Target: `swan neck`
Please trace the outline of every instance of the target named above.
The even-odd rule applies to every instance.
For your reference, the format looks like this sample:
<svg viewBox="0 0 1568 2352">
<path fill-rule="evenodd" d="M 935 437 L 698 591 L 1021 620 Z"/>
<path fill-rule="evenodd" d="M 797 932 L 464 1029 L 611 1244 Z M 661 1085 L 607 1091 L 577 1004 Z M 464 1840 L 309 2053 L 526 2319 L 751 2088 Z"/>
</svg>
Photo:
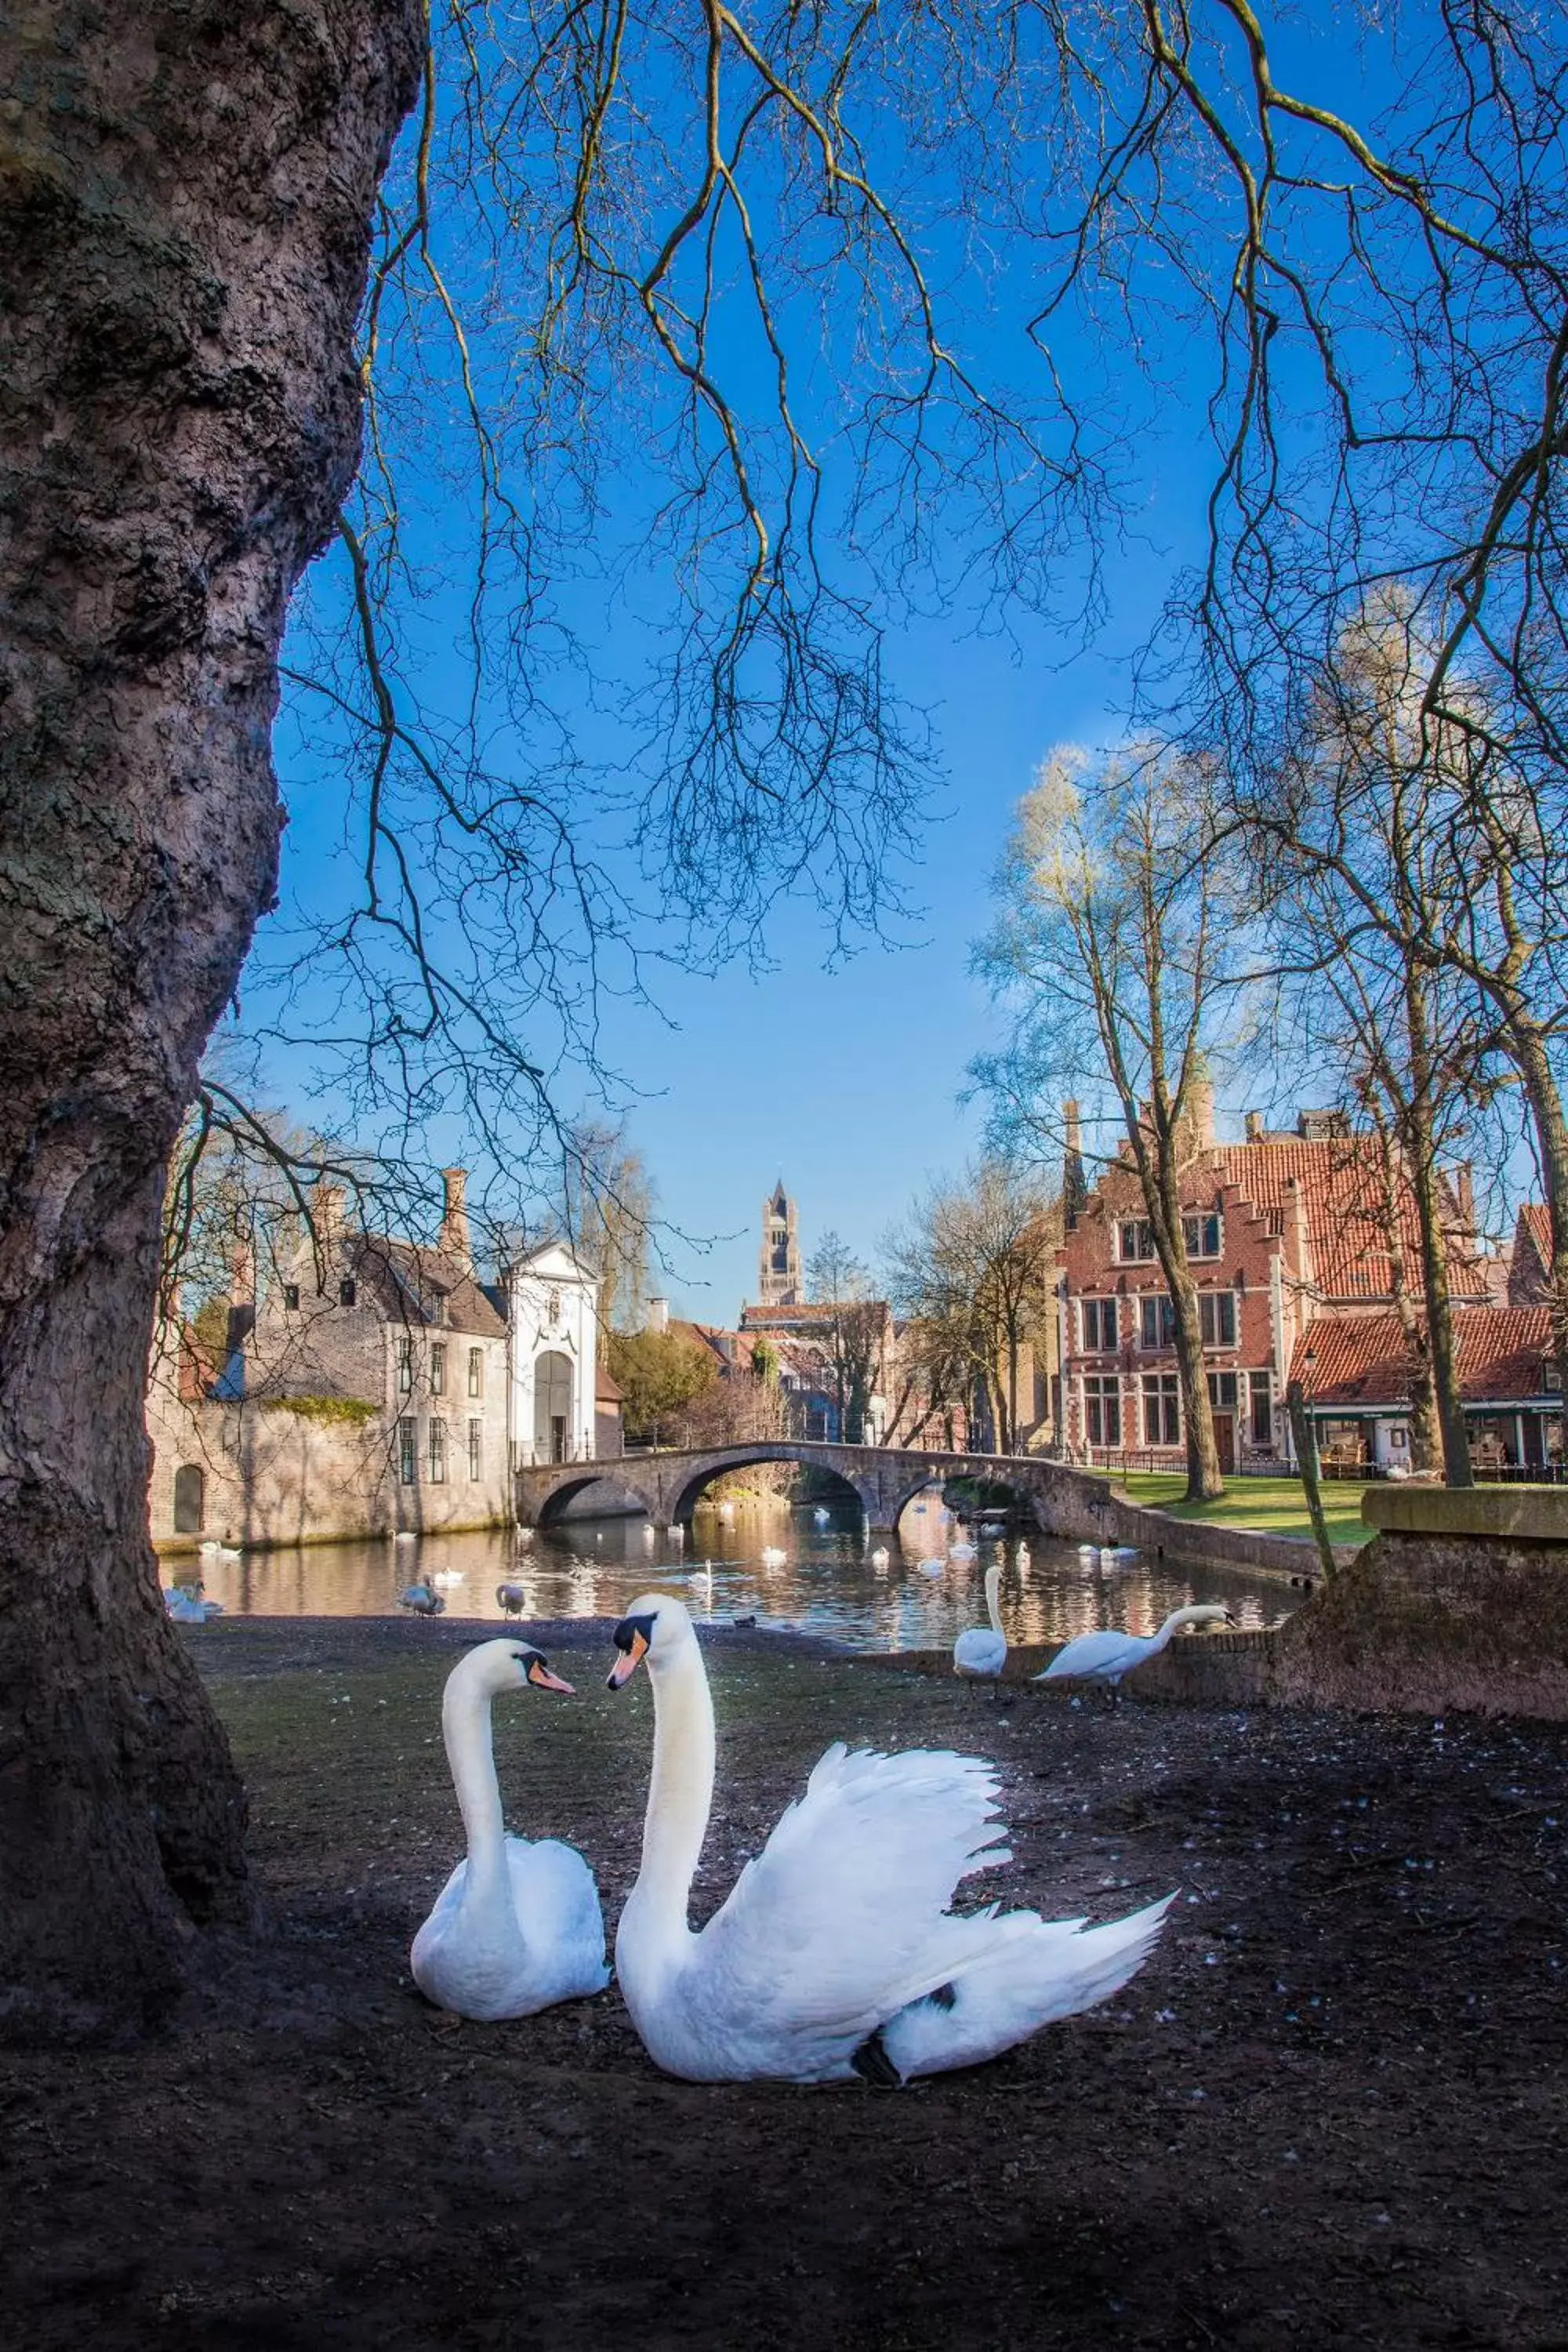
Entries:
<svg viewBox="0 0 1568 2352">
<path fill-rule="evenodd" d="M 1005 1638 L 1005 1631 L 999 1616 L 999 1588 L 1001 1573 L 1000 1566 L 994 1564 L 987 1570 L 984 1585 L 985 1597 L 990 1627 L 994 1633 Z"/>
<path fill-rule="evenodd" d="M 459 1683 L 455 1688 L 449 1683 L 443 1700 L 442 1721 L 444 1741 L 467 1839 L 470 1891 L 478 1892 L 500 1882 L 504 1872 L 505 1836 L 502 1802 L 493 1757 L 490 1695 L 486 1691 L 466 1688 Z"/>
<path fill-rule="evenodd" d="M 640 1906 L 667 1929 L 685 1931 L 690 1888 L 710 1819 L 715 1772 L 715 1727 L 710 1694 L 700 1648 L 693 1635 L 668 1657 L 650 1665 L 655 1711 L 654 1754 L 644 1830 L 641 1868 L 635 1893 Z"/>
</svg>

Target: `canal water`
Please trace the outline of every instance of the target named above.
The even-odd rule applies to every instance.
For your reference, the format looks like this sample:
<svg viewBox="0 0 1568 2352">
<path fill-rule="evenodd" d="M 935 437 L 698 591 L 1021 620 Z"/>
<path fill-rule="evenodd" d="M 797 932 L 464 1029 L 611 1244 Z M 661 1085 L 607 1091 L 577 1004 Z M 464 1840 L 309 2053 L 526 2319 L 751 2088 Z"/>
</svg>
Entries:
<svg viewBox="0 0 1568 2352">
<path fill-rule="evenodd" d="M 500 1629 L 498 1584 L 521 1584 L 527 1619 L 616 1617 L 637 1594 L 655 1588 L 679 1593 L 699 1622 L 753 1616 L 760 1625 L 811 1632 L 858 1650 L 946 1648 L 963 1627 L 985 1623 L 983 1575 L 999 1550 L 1005 1565 L 999 1595 L 1002 1622 L 1014 1643 L 1052 1643 L 1100 1627 L 1152 1631 L 1172 1610 L 1194 1601 L 1221 1601 L 1245 1628 L 1271 1625 L 1305 1597 L 1284 1580 L 1219 1564 L 1081 1556 L 1077 1546 L 1034 1535 L 994 1539 L 964 1528 L 935 1500 L 905 1517 L 914 1539 L 879 1562 L 858 1514 L 770 1501 L 700 1509 L 683 1542 L 636 1518 L 581 1519 L 524 1538 L 510 1528 L 428 1537 L 411 1542 L 362 1541 L 163 1562 L 163 1584 L 191 1587 L 199 1575 L 205 1595 L 229 1614 L 374 1616 L 399 1614 L 399 1595 L 417 1580 L 431 1579 L 450 1616 Z M 974 1557 L 951 1557 L 967 1540 Z"/>
</svg>

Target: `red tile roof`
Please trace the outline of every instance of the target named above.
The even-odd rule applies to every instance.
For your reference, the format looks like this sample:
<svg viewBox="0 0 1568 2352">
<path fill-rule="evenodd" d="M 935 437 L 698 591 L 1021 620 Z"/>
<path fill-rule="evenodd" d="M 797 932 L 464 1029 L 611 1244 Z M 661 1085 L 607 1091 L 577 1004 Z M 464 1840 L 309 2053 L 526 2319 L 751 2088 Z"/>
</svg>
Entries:
<svg viewBox="0 0 1568 2352">
<path fill-rule="evenodd" d="M 1528 1236 L 1539 1257 L 1542 1267 L 1549 1270 L 1552 1260 L 1552 1244 L 1550 1214 L 1546 1203 L 1531 1202 L 1522 1204 L 1519 1213 L 1518 1230 Z"/>
<path fill-rule="evenodd" d="M 1375 1137 L 1358 1135 L 1315 1141 L 1294 1139 L 1216 1146 L 1203 1152 L 1201 1164 L 1258 1211 L 1284 1213 L 1292 1182 L 1305 1219 L 1317 1291 L 1325 1298 L 1346 1299 L 1392 1296 L 1393 1279 L 1386 1241 L 1379 1147 Z M 1450 1223 L 1449 1282 L 1454 1297 L 1481 1298 L 1488 1295 L 1487 1276 L 1468 1237 L 1458 1230 L 1458 1203 L 1451 1198 L 1445 1203 Z M 1405 1259 L 1412 1289 L 1420 1285 L 1419 1234 L 1414 1201 L 1405 1187 L 1400 1202 Z M 1184 1180 L 1184 1198 L 1189 1197 L 1199 1169 L 1194 1168 Z"/>
<path fill-rule="evenodd" d="M 1298 1346 L 1290 1370 L 1315 1406 L 1405 1406 L 1410 1396 L 1405 1335 L 1397 1314 L 1389 1313 L 1351 1318 L 1316 1319 Z M 1545 1392 L 1545 1369 L 1551 1354 L 1551 1318 L 1546 1307 L 1519 1308 L 1467 1307 L 1454 1318 L 1461 1399 L 1468 1404 L 1481 1405 L 1541 1398 Z M 1316 1359 L 1310 1367 L 1304 1360 L 1309 1348 Z"/>
</svg>

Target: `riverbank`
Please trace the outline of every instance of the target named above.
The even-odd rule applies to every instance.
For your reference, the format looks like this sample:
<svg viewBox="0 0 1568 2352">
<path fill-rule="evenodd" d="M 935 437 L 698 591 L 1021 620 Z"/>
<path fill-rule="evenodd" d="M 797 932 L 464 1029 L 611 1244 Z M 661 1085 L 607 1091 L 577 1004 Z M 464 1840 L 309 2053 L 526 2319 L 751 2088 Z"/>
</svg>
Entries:
<svg viewBox="0 0 1568 2352">
<path fill-rule="evenodd" d="M 506 2026 L 458 2025 L 426 2010 L 406 1981 L 406 1941 L 458 1849 L 437 1721 L 443 1674 L 479 1628 L 451 1620 L 218 1622 L 186 1635 L 226 1720 L 251 1792 L 255 1862 L 272 1924 L 264 1945 L 216 1953 L 176 2026 L 141 2050 L 0 2059 L 8 2152 L 5 2308 L 26 2352 L 432 2352 L 494 2346 L 845 2347 L 843 2352 L 1349 2344 L 1542 2347 L 1561 2341 L 1568 2153 L 1556 2082 L 1568 1950 L 1563 1926 L 1562 1824 L 1568 1816 L 1568 1729 L 1152 1706 L 1131 1695 L 1115 1716 L 1052 1690 L 995 1690 L 895 1672 L 789 1637 L 705 1634 L 721 1720 L 720 1796 L 694 1907 L 716 1904 L 829 1738 L 962 1747 L 1001 1761 L 1016 1862 L 972 1893 L 1107 1917 L 1176 1885 L 1183 1898 L 1150 1968 L 1109 2007 L 1050 2030 L 994 2066 L 894 2093 L 668 2083 L 645 2060 L 616 1994 Z M 592 1856 L 612 1920 L 635 1874 L 651 1723 L 647 1690 L 606 1694 L 607 1628 L 576 1622 L 538 1635 L 583 1696 L 497 1706 L 497 1756 L 516 1825 L 570 1837 Z"/>
<path fill-rule="evenodd" d="M 1223 1496 L 1210 1502 L 1192 1503 L 1184 1500 L 1186 1479 L 1180 1473 L 1131 1473 L 1112 1481 L 1116 1491 L 1136 1505 L 1191 1523 L 1258 1532 L 1311 1545 L 1313 1535 L 1302 1485 L 1298 1479 L 1232 1476 Z M 1360 1546 L 1369 1535 L 1361 1515 L 1364 1481 L 1325 1481 L 1321 1497 L 1331 1541 L 1336 1545 Z"/>
</svg>

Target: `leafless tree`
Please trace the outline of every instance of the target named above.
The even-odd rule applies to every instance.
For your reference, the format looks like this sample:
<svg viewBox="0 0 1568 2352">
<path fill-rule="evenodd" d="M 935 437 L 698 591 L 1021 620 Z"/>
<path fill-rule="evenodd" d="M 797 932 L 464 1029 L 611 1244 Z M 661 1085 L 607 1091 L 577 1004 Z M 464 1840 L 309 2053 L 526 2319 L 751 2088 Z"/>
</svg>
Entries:
<svg viewBox="0 0 1568 2352">
<path fill-rule="evenodd" d="M 1189 1269 L 1183 1213 L 1183 1181 L 1202 1140 L 1194 1115 L 1224 1025 L 1240 1023 L 1247 930 L 1240 862 L 1215 831 L 1213 779 L 1207 764 L 1155 745 L 1091 764 L 1084 754 L 1062 750 L 1047 761 L 1023 803 L 996 887 L 1000 917 L 976 960 L 1013 1021 L 1006 1046 L 974 1065 L 977 1080 L 991 1095 L 998 1129 L 1019 1149 L 1061 1164 L 1067 1101 L 1105 1100 L 1136 1185 L 1171 1303 L 1192 1499 L 1223 1493 L 1203 1350 L 1198 1293 Z"/>
</svg>

